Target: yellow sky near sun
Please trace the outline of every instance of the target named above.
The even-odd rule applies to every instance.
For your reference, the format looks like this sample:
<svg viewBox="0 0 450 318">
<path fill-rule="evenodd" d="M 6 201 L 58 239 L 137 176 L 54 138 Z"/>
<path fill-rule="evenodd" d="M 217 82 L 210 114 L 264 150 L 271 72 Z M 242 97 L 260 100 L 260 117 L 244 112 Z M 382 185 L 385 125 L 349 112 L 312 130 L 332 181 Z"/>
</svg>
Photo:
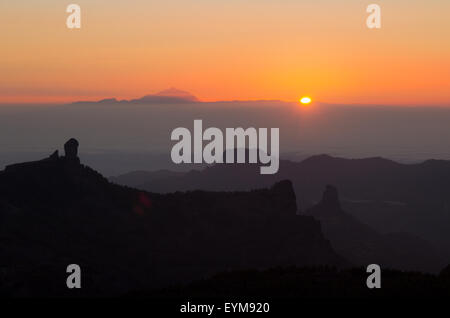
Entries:
<svg viewBox="0 0 450 318">
<path fill-rule="evenodd" d="M 70 2 L 52 0 L 34 1 L 9 1 L 0 2 L 0 102 L 66 101 L 109 97 L 134 98 L 173 86 L 193 93 L 203 100 L 266 99 L 296 100 L 305 94 L 323 102 L 338 103 L 433 104 L 450 104 L 450 1 L 442 0 L 426 1 L 413 0 L 379 1 L 338 0 L 230 0 L 104 1 L 71 1 L 80 4 L 82 11 L 82 28 L 78 30 L 67 30 L 65 8 Z M 365 7 L 371 3 L 379 3 L 382 9 L 382 29 L 370 31 L 365 25 L 366 16 Z"/>
</svg>

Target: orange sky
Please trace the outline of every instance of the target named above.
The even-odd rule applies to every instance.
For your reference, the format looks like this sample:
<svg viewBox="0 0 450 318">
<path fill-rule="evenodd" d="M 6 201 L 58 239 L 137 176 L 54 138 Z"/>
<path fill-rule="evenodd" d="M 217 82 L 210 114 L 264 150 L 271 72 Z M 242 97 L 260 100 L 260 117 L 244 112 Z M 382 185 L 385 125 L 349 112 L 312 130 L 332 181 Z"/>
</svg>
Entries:
<svg viewBox="0 0 450 318">
<path fill-rule="evenodd" d="M 296 100 L 303 95 L 310 95 L 316 100 L 332 103 L 409 104 L 450 104 L 450 0 L 375 0 L 371 1 L 303 0 L 184 0 L 149 1 L 139 0 L 117 1 L 95 0 L 76 0 L 69 2 L 53 0 L 31 1 L 17 1 L 7 0 L 0 3 L 0 103 L 17 102 L 57 102 L 110 97 L 134 98 L 171 87 L 186 90 L 206 101 L 243 99 L 267 99 Z M 378 3 L 382 8 L 382 30 L 369 30 L 365 25 L 366 16 L 365 7 L 371 3 Z M 67 30 L 65 8 L 70 3 L 78 3 L 82 10 L 82 28 L 78 30 Z"/>
</svg>

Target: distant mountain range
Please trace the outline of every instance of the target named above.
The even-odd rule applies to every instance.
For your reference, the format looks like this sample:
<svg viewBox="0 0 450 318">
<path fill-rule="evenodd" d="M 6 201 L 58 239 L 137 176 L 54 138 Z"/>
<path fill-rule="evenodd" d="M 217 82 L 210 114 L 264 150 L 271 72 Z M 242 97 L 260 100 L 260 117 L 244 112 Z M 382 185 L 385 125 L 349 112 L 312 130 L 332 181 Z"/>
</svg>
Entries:
<svg viewBox="0 0 450 318">
<path fill-rule="evenodd" d="M 308 158 L 300 162 L 281 160 L 279 173 L 273 176 L 261 176 L 256 165 L 215 165 L 199 170 L 175 174 L 165 171 L 128 174 L 111 178 L 113 182 L 132 186 L 154 192 L 167 192 L 205 189 L 217 191 L 248 190 L 269 185 L 284 179 L 292 180 L 300 213 L 309 213 L 322 222 L 325 234 L 335 248 L 346 258 L 356 263 L 364 263 L 371 259 L 377 259 L 391 266 L 407 269 L 436 270 L 450 257 L 450 161 L 429 160 L 418 164 L 402 164 L 382 158 L 354 159 L 335 158 L 325 154 Z M 346 212 L 332 214 L 333 218 L 310 212 L 321 210 L 313 207 L 324 199 L 320 197 L 326 184 L 335 185 L 339 189 L 342 205 L 333 210 Z"/>
<path fill-rule="evenodd" d="M 124 104 L 128 103 L 141 104 L 180 104 L 199 103 L 203 102 L 195 96 L 190 93 L 186 91 L 181 90 L 172 87 L 154 94 L 149 94 L 144 96 L 140 98 L 127 100 L 119 100 L 116 98 L 107 98 L 97 101 L 77 101 L 70 104 L 113 104 L 117 103 Z M 219 100 L 214 103 L 245 103 L 284 103 L 280 100 L 275 99 L 271 99 L 241 100 L 236 99 L 234 100 Z"/>
<path fill-rule="evenodd" d="M 247 190 L 263 185 L 268 185 L 283 179 L 292 179 L 298 192 L 301 196 L 298 203 L 307 207 L 318 201 L 322 190 L 326 184 L 332 184 L 338 186 L 344 200 L 357 201 L 385 201 L 410 204 L 428 203 L 433 202 L 442 209 L 450 206 L 449 198 L 450 178 L 450 161 L 440 160 L 430 160 L 417 164 L 402 164 L 391 160 L 380 158 L 354 159 L 339 158 L 326 155 L 316 155 L 299 162 L 280 160 L 280 168 L 278 173 L 272 176 L 259 175 L 257 165 L 245 164 L 238 164 L 232 165 L 222 164 L 210 166 L 202 170 L 195 170 L 182 174 L 172 175 L 168 172 L 135 172 L 110 178 L 114 182 L 157 192 L 168 192 L 197 189 L 224 190 Z M 154 182 L 154 178 L 158 178 L 158 182 Z"/>
<path fill-rule="evenodd" d="M 175 88 L 170 88 L 154 94 L 149 94 L 137 99 L 125 100 L 118 100 L 115 98 L 111 98 L 105 99 L 98 101 L 78 101 L 71 104 L 90 104 L 94 103 L 99 104 L 124 103 L 131 103 L 138 104 L 142 103 L 151 104 L 171 104 L 196 103 L 201 101 L 198 98 L 191 94 L 185 91 L 179 90 Z"/>
</svg>

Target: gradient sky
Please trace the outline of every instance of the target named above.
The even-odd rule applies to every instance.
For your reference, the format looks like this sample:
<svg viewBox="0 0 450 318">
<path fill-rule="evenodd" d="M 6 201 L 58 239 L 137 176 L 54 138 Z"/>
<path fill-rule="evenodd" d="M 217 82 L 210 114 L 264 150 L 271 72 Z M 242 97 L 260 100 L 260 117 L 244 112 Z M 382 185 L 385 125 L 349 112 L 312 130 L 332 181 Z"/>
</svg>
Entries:
<svg viewBox="0 0 450 318">
<path fill-rule="evenodd" d="M 1 0 L 0 5 L 0 103 L 19 102 L 56 102 L 109 97 L 134 98 L 174 86 L 189 91 L 203 100 L 266 99 L 296 100 L 303 95 L 310 95 L 316 100 L 332 103 L 409 104 L 450 104 L 450 1 L 446 0 L 166 0 L 155 1 L 143 0 L 40 0 Z M 369 3 L 378 3 L 382 8 L 382 30 L 369 30 L 365 24 L 368 14 L 364 11 Z M 66 29 L 66 6 L 71 3 L 80 4 L 82 11 L 82 30 Z"/>
</svg>

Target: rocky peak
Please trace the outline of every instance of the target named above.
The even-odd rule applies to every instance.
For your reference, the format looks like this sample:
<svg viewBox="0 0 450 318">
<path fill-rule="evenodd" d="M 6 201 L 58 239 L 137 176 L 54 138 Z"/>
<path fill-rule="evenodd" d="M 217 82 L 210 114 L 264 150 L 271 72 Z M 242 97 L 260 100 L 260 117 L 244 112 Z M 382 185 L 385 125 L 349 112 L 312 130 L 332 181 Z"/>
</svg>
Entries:
<svg viewBox="0 0 450 318">
<path fill-rule="evenodd" d="M 79 143 L 75 138 L 71 138 L 64 144 L 65 158 L 66 160 L 79 163 L 80 161 L 78 157 L 78 149 Z"/>
<path fill-rule="evenodd" d="M 337 188 L 331 185 L 327 185 L 323 194 L 322 199 L 319 203 L 311 208 L 307 213 L 311 215 L 320 217 L 325 216 L 336 216 L 345 213 L 342 211 L 340 202 Z"/>
<path fill-rule="evenodd" d="M 337 188 L 331 185 L 327 185 L 322 197 L 321 203 L 325 208 L 335 210 L 340 210 L 341 208 L 338 192 Z"/>
<path fill-rule="evenodd" d="M 79 143 L 76 139 L 72 138 L 68 140 L 64 145 L 65 154 L 66 158 L 71 158 L 69 159 L 77 158 L 78 156 L 78 149 Z"/>
</svg>

